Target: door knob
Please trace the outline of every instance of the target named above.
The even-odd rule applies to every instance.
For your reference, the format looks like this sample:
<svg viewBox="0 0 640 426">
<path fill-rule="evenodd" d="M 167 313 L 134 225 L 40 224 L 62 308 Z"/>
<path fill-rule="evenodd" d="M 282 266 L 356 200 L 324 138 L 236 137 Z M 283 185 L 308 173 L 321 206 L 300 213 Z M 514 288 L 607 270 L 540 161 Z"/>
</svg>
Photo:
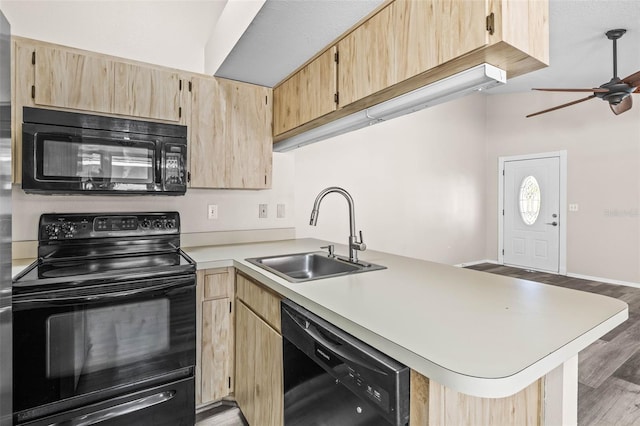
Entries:
<svg viewBox="0 0 640 426">
<path fill-rule="evenodd" d="M 555 221 L 554 221 L 550 223 L 546 223 L 546 224 L 554 226 L 556 226 L 559 224 Z"/>
</svg>

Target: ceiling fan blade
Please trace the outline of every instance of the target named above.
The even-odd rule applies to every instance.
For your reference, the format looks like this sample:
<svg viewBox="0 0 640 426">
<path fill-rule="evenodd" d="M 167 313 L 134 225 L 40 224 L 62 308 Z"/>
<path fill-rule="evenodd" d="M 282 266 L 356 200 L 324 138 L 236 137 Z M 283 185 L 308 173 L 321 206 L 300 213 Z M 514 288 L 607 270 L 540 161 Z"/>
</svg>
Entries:
<svg viewBox="0 0 640 426">
<path fill-rule="evenodd" d="M 605 93 L 609 92 L 609 89 L 603 88 L 580 89 L 574 88 L 575 89 L 561 88 L 533 88 L 532 90 L 542 91 L 561 92 L 580 92 L 601 93 Z"/>
<path fill-rule="evenodd" d="M 640 87 L 640 71 L 637 72 L 627 77 L 622 80 L 623 82 L 628 84 L 631 86 L 636 87 Z"/>
<path fill-rule="evenodd" d="M 591 95 L 591 96 L 574 101 L 564 104 L 551 108 L 531 114 L 527 115 L 526 118 L 529 118 L 538 115 L 553 111 L 559 109 L 563 108 L 583 102 L 596 97 L 595 95 Z"/>
<path fill-rule="evenodd" d="M 627 111 L 631 109 L 633 104 L 631 96 L 626 96 L 618 105 L 610 104 L 610 107 L 612 111 L 615 115 L 618 115 Z"/>
</svg>

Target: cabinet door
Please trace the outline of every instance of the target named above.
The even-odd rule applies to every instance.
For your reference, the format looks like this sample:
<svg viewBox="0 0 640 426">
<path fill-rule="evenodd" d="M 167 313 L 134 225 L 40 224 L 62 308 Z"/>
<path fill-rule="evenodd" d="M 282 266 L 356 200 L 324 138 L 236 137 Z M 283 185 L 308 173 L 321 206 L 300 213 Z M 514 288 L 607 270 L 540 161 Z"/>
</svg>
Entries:
<svg viewBox="0 0 640 426">
<path fill-rule="evenodd" d="M 191 188 L 225 188 L 226 153 L 226 131 L 225 126 L 226 104 L 220 93 L 217 79 L 213 78 L 194 76 L 191 80 L 192 88 L 191 95 L 190 122 L 189 131 Z"/>
<path fill-rule="evenodd" d="M 283 422 L 283 402 L 282 337 L 244 305 L 241 301 L 237 306 L 236 373 L 236 399 L 249 424 L 265 426 L 281 426 Z"/>
<path fill-rule="evenodd" d="M 230 298 L 220 298 L 222 299 L 208 300 L 204 301 L 202 307 L 202 356 L 201 377 L 201 399 L 203 404 L 216 401 L 229 394 L 232 359 L 231 361 L 230 333 L 231 317 Z"/>
<path fill-rule="evenodd" d="M 394 63 L 396 67 L 394 83 L 400 82 L 488 44 L 488 34 L 486 30 L 485 11 L 485 1 L 473 0 L 433 0 L 427 1 L 397 0 L 390 6 L 393 19 L 394 37 Z"/>
<path fill-rule="evenodd" d="M 244 189 L 262 189 L 271 187 L 272 161 L 272 92 L 270 88 L 222 79 L 218 79 L 221 95 L 225 102 L 224 112 L 225 116 L 224 133 L 224 141 L 226 145 L 226 187 Z"/>
<path fill-rule="evenodd" d="M 274 106 L 273 111 L 274 117 L 274 135 L 278 135 L 326 114 L 336 110 L 337 105 L 335 97 L 337 90 L 337 66 L 335 58 L 337 50 L 335 46 L 326 51 L 273 90 Z"/>
<path fill-rule="evenodd" d="M 338 73 L 339 101 L 340 107 L 347 105 L 385 88 L 396 82 L 395 66 L 392 9 L 387 6 L 352 32 L 338 43 L 339 62 Z"/>
<path fill-rule="evenodd" d="M 35 104 L 97 112 L 110 112 L 112 103 L 114 63 L 105 57 L 97 56 L 90 56 L 75 52 L 53 47 L 37 46 L 35 50 Z"/>
<path fill-rule="evenodd" d="M 115 66 L 114 101 L 113 113 L 137 117 L 176 121 L 180 121 L 180 81 L 178 73 L 162 69 L 117 62 Z"/>
<path fill-rule="evenodd" d="M 233 301 L 233 275 L 230 268 L 202 270 L 197 272 L 196 308 L 197 313 L 196 330 L 196 406 L 207 404 L 219 400 L 233 392 L 234 340 Z"/>
</svg>

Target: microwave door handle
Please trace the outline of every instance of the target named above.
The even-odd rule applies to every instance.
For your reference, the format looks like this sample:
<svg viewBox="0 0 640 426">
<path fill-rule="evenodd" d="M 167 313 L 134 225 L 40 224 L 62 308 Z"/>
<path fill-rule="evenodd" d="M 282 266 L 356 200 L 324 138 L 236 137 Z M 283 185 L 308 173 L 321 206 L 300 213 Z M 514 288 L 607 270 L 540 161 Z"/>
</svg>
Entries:
<svg viewBox="0 0 640 426">
<path fill-rule="evenodd" d="M 107 408 L 50 425 L 51 426 L 87 426 L 96 424 L 107 420 L 111 420 L 137 412 L 159 404 L 167 402 L 174 398 L 176 394 L 176 390 L 171 390 L 152 395 Z"/>
<path fill-rule="evenodd" d="M 162 185 L 163 179 L 163 163 L 165 159 L 164 157 L 165 155 L 162 143 L 160 141 L 156 141 L 155 149 L 156 153 L 156 157 L 155 180 L 156 185 Z"/>
</svg>

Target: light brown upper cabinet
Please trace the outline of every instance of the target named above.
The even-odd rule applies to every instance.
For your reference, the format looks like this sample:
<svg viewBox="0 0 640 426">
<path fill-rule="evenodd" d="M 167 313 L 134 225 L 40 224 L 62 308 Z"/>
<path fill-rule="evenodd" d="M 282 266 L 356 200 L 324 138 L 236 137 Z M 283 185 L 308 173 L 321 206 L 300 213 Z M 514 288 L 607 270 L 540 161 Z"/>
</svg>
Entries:
<svg viewBox="0 0 640 426">
<path fill-rule="evenodd" d="M 111 112 L 112 101 L 114 62 L 104 57 L 87 55 L 57 47 L 37 46 L 34 50 L 32 62 L 35 66 L 35 87 L 32 91 L 35 105 L 48 106 L 98 112 Z"/>
<path fill-rule="evenodd" d="M 204 188 L 264 189 L 271 187 L 272 161 L 272 90 L 268 88 L 219 78 L 200 76 L 193 76 L 191 80 L 192 87 L 190 113 L 190 147 L 191 187 Z"/>
<path fill-rule="evenodd" d="M 393 84 L 396 79 L 395 69 L 397 60 L 394 39 L 395 30 L 393 26 L 393 11 L 391 5 L 379 12 L 361 25 L 338 43 L 339 65 L 338 75 L 339 105 L 346 105 L 385 88 Z M 402 49 L 404 53 L 407 49 Z"/>
<path fill-rule="evenodd" d="M 175 122 L 181 122 L 181 99 L 179 74 L 174 70 L 143 63 L 139 63 L 97 53 L 14 36 L 12 84 L 13 156 L 13 182 L 19 183 L 21 179 L 22 110 L 24 106 L 60 109 L 78 112 L 126 116 L 136 118 Z"/>
<path fill-rule="evenodd" d="M 171 121 L 180 121 L 180 83 L 178 73 L 162 69 L 120 62 L 116 62 L 114 66 L 115 70 L 114 83 L 114 97 L 112 113 L 136 117 L 150 118 Z"/>
<path fill-rule="evenodd" d="M 208 188 L 262 189 L 271 187 L 272 171 L 272 132 L 273 112 L 272 89 L 138 62 L 20 37 L 14 37 L 14 53 L 12 118 L 13 124 L 13 182 L 19 183 L 21 179 L 22 111 L 23 106 L 41 107 L 81 112 L 122 116 L 187 125 L 190 162 L 191 188 Z"/>
<path fill-rule="evenodd" d="M 395 66 L 393 84 L 400 82 L 481 47 L 487 44 L 489 35 L 486 29 L 485 1 L 435 0 L 430 1 L 397 0 L 390 5 L 394 29 L 393 40 L 393 62 Z"/>
<path fill-rule="evenodd" d="M 274 134 L 281 134 L 298 126 L 335 110 L 337 106 L 337 50 L 334 46 L 327 50 L 285 81 L 273 89 L 274 105 Z"/>
<path fill-rule="evenodd" d="M 291 137 L 450 76 L 483 63 L 487 63 L 505 70 L 509 79 L 547 66 L 549 59 L 548 44 L 548 0 L 396 0 L 387 2 L 361 22 L 339 37 L 320 53 L 274 88 L 275 142 Z M 338 104 L 335 110 L 313 115 L 305 113 L 317 99 L 313 96 L 294 96 L 303 91 L 293 82 L 304 81 L 302 75 L 317 59 L 337 48 L 338 59 L 336 79 Z"/>
<path fill-rule="evenodd" d="M 226 170 L 226 142 L 224 138 L 225 115 L 224 111 L 226 107 L 224 99 L 220 95 L 219 84 L 216 78 L 201 76 L 193 76 L 190 81 L 191 89 L 191 102 L 188 126 L 189 138 L 190 186 L 196 188 L 224 188 L 226 182 L 225 178 Z"/>
<path fill-rule="evenodd" d="M 253 189 L 271 188 L 272 162 L 272 89 L 264 87 L 223 79 L 219 79 L 221 94 L 226 101 L 225 114 L 225 135 L 227 143 L 226 162 L 226 187 L 230 188 Z"/>
</svg>

